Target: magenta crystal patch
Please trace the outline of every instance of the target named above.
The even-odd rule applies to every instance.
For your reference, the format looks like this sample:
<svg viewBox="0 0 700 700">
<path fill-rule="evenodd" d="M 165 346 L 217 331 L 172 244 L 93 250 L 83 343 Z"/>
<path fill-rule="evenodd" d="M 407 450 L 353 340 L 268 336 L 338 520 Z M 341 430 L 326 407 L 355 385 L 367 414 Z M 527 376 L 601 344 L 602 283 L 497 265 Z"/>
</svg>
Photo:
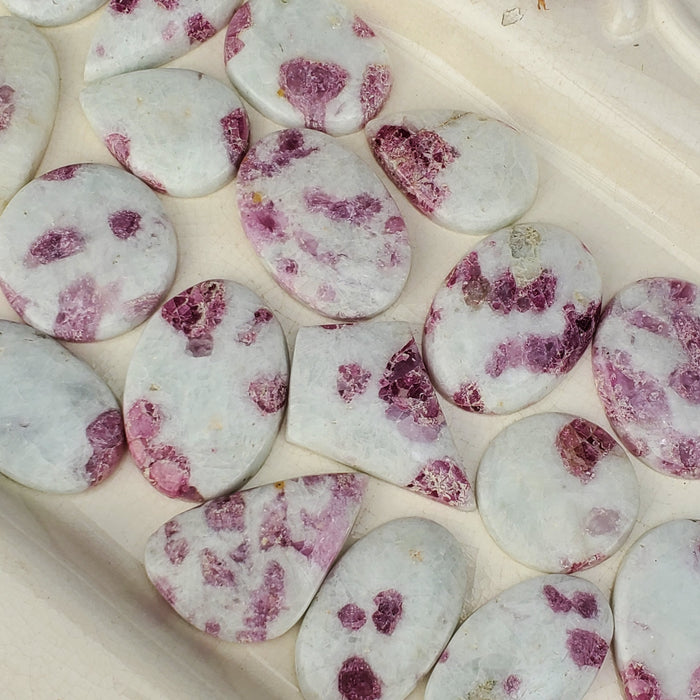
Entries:
<svg viewBox="0 0 700 700">
<path fill-rule="evenodd" d="M 673 278 L 649 278 L 631 284 L 614 296 L 607 306 L 593 345 L 593 368 L 597 391 L 611 425 L 627 449 L 651 468 L 662 473 L 685 479 L 700 479 L 700 339 L 700 302 L 695 284 Z"/>
<path fill-rule="evenodd" d="M 239 487 L 260 468 L 270 450 L 278 432 L 286 402 L 288 375 L 286 342 L 280 325 L 258 296 L 250 290 L 232 281 L 216 279 L 201 282 L 173 296 L 147 324 L 136 347 L 128 370 L 124 393 L 126 431 L 133 459 L 149 481 L 164 495 L 198 501 L 210 499 Z"/>
<path fill-rule="evenodd" d="M 469 475 L 458 453 L 438 400 L 409 327 L 404 323 L 368 322 L 333 326 L 301 327 L 297 334 L 291 377 L 287 435 L 289 441 L 445 504 L 464 510 L 475 508 L 472 486 L 473 474 Z"/>
<path fill-rule="evenodd" d="M 613 619 L 610 607 L 601 591 L 588 581 L 565 575 L 550 575 L 530 579 L 508 589 L 475 611 L 457 631 L 447 647 L 445 662 L 437 665 L 430 676 L 425 693 L 426 700 L 442 700 L 446 698 L 583 698 L 607 655 L 613 631 Z"/>
<path fill-rule="evenodd" d="M 694 698 L 700 690 L 700 588 L 697 584 L 699 573 L 700 522 L 689 520 L 672 520 L 656 527 L 642 535 L 629 549 L 620 566 L 615 583 L 612 602 L 615 621 L 615 660 L 628 700 Z"/>
<path fill-rule="evenodd" d="M 209 194 L 231 181 L 248 146 L 249 126 L 247 115 L 241 101 L 233 90 L 213 78 L 191 70 L 163 68 L 133 72 L 106 79 L 85 88 L 80 97 L 82 107 L 93 129 L 120 163 L 158 192 L 181 197 L 195 197 Z"/>
<path fill-rule="evenodd" d="M 224 57 L 228 76 L 241 94 L 263 114 L 277 123 L 285 126 L 318 129 L 337 136 L 358 130 L 379 112 L 390 92 L 392 81 L 386 49 L 368 25 L 337 0 L 309 0 L 285 3 L 267 0 L 248 0 L 235 13 L 229 25 L 225 42 Z"/>
<path fill-rule="evenodd" d="M 99 164 L 78 164 L 58 168 L 29 183 L 14 197 L 0 218 L 0 235 L 4 241 L 4 253 L 0 261 L 0 277 L 10 303 L 26 322 L 40 330 L 61 339 L 76 342 L 91 342 L 119 335 L 137 326 L 153 312 L 174 278 L 177 254 L 175 234 L 160 202 L 152 192 L 134 177 L 118 168 Z"/>
<path fill-rule="evenodd" d="M 0 320 L 0 379 L 8 389 L 0 397 L 0 471 L 6 476 L 26 486 L 42 491 L 65 494 L 81 492 L 103 481 L 117 466 L 125 451 L 124 427 L 118 403 L 107 386 L 88 365 L 71 354 L 56 341 L 23 324 Z"/>
<path fill-rule="evenodd" d="M 224 640 L 239 642 L 259 642 L 279 636 L 291 628 L 304 612 L 344 543 L 358 513 L 367 481 L 363 475 L 341 473 L 298 478 L 258 487 L 218 498 L 174 517 L 151 536 L 146 546 L 145 565 L 149 578 L 174 610 L 195 627 Z"/>
<path fill-rule="evenodd" d="M 340 559 L 324 582 L 303 621 L 296 643 L 296 668 L 299 685 L 304 697 L 318 699 L 331 697 L 351 700 L 407 697 L 420 677 L 435 663 L 456 625 L 471 572 L 457 542 L 449 532 L 433 521 L 417 518 L 404 518 L 387 522 L 356 542 Z"/>
<path fill-rule="evenodd" d="M 604 429 L 582 418 L 560 413 L 541 413 L 512 423 L 494 439 L 483 456 L 478 470 L 477 493 L 479 508 L 485 527 L 498 545 L 513 558 L 533 568 L 554 573 L 571 573 L 597 564 L 618 550 L 627 538 L 635 522 L 639 506 L 639 488 L 633 466 L 621 447 Z M 553 593 L 548 597 L 554 610 L 559 604 Z M 561 605 L 573 606 L 572 601 L 562 601 Z"/>
<path fill-rule="evenodd" d="M 411 250 L 404 222 L 395 203 L 382 183 L 359 158 L 323 134 L 309 130 L 289 129 L 268 135 L 254 145 L 241 164 L 238 180 L 237 197 L 244 230 L 254 249 L 277 282 L 295 298 L 320 313 L 334 318 L 355 319 L 372 316 L 388 308 L 400 295 L 410 270 Z"/>
<path fill-rule="evenodd" d="M 600 309 L 602 284 L 595 261 L 584 245 L 569 232 L 548 224 L 521 224 L 497 232 L 483 240 L 453 268 L 435 295 L 425 324 L 423 346 L 426 362 L 436 386 L 453 403 L 470 412 L 498 414 L 513 413 L 540 399 L 553 389 L 578 361 L 592 339 Z"/>
<path fill-rule="evenodd" d="M 538 172 L 536 157 L 523 137 L 505 123 L 475 114 L 444 110 L 427 110 L 395 114 L 377 118 L 367 125 L 366 133 L 374 156 L 387 175 L 418 210 L 440 225 L 452 230 L 472 234 L 484 234 L 510 224 L 529 210 L 537 192 Z M 366 77 L 368 84 L 381 83 L 381 74 L 370 72 Z"/>
</svg>

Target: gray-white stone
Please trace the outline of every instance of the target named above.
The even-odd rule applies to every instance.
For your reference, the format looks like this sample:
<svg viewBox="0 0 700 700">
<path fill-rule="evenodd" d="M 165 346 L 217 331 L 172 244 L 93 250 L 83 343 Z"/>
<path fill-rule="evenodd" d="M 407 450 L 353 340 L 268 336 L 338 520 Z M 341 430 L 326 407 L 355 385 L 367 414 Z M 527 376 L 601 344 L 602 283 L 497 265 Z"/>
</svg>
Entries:
<svg viewBox="0 0 700 700">
<path fill-rule="evenodd" d="M 108 0 L 2 0 L 4 4 L 10 12 L 29 21 L 35 25 L 46 26 L 56 26 L 65 25 L 77 21 L 91 13 L 103 5 Z"/>
</svg>

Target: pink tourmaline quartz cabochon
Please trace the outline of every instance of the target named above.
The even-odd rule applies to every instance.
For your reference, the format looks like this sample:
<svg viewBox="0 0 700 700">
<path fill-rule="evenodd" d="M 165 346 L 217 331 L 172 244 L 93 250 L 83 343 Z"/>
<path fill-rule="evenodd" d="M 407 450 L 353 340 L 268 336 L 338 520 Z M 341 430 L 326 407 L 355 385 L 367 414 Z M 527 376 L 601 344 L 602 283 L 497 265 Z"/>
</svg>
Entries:
<svg viewBox="0 0 700 700">
<path fill-rule="evenodd" d="M 685 479 L 700 479 L 700 303 L 697 286 L 684 280 L 659 277 L 639 280 L 618 292 L 607 305 L 594 339 L 592 359 L 596 387 L 610 424 L 628 450 L 651 468 L 662 473 Z"/>
<path fill-rule="evenodd" d="M 360 158 L 337 143 L 333 138 L 319 132 L 305 129 L 290 129 L 269 134 L 253 145 L 241 164 L 237 182 L 237 198 L 244 232 L 272 276 L 291 295 L 319 313 L 334 318 L 353 320 L 373 316 L 387 309 L 400 295 L 410 271 L 411 249 L 404 221 L 398 208 L 383 183 Z"/>
<path fill-rule="evenodd" d="M 296 672 L 299 685 L 305 700 L 347 700 L 351 698 L 399 700 L 407 696 L 436 660 L 456 627 L 473 571 L 458 542 L 444 527 L 428 519 L 410 517 L 390 521 L 376 528 L 352 545 L 332 569 L 305 616 L 296 641 Z"/>
<path fill-rule="evenodd" d="M 417 209 L 437 224 L 454 231 L 476 235 L 490 232 L 511 224 L 525 213 L 534 202 L 538 185 L 538 168 L 536 156 L 523 136 L 503 122 L 473 113 L 445 110 L 423 110 L 381 116 L 366 125 L 365 132 L 374 156 L 387 175 Z"/>
<path fill-rule="evenodd" d="M 700 698 L 700 529 L 700 522 L 689 520 L 672 520 L 649 530 L 633 544 L 623 559 L 615 582 L 612 601 L 615 625 L 614 649 L 616 664 L 627 696 L 630 700 Z"/>
<path fill-rule="evenodd" d="M 124 432 L 120 408 L 109 388 L 88 365 L 74 356 L 59 343 L 23 324 L 0 320 L 0 380 L 4 389 L 0 394 L 0 472 L 23 485 L 42 491 L 65 494 L 81 492 L 102 481 L 116 468 L 125 450 Z"/>
<path fill-rule="evenodd" d="M 200 72 L 182 69 L 159 68 L 118 75 L 87 86 L 80 94 L 81 106 L 93 129 L 120 163 L 158 192 L 180 197 L 199 197 L 215 191 L 231 181 L 248 146 L 249 124 L 245 109 L 238 95 L 228 86 Z"/>
<path fill-rule="evenodd" d="M 613 617 L 606 598 L 598 588 L 586 580 L 564 575 L 548 575 L 527 580 L 506 590 L 474 612 L 456 632 L 430 676 L 425 693 L 425 700 L 495 699 L 544 698 L 555 700 L 581 700 L 593 682 L 607 654 L 613 631 Z"/>
<path fill-rule="evenodd" d="M 23 320 L 39 330 L 63 340 L 78 342 L 92 342 L 120 335 L 140 324 L 154 311 L 172 282 L 177 264 L 177 245 L 174 231 L 159 199 L 149 188 L 132 175 L 117 167 L 93 163 L 68 165 L 48 172 L 28 184 L 17 193 L 0 217 L 0 286 L 12 307 Z"/>
<path fill-rule="evenodd" d="M 0 23 L 0 213 L 11 198 L 34 174 L 45 151 L 52 130 L 58 102 L 59 82 L 59 69 L 53 49 L 45 37 L 26 20 L 15 17 L 2 16 Z"/>
<path fill-rule="evenodd" d="M 451 271 L 435 295 L 425 323 L 423 347 L 426 364 L 435 385 L 446 398 L 467 411 L 489 414 L 510 414 L 536 402 L 550 392 L 574 366 L 586 349 L 593 335 L 601 306 L 602 282 L 595 260 L 582 242 L 570 232 L 550 224 L 524 223 L 498 231 L 479 242 Z"/>
<path fill-rule="evenodd" d="M 392 79 L 387 52 L 382 42 L 365 22 L 336 0 L 248 0 L 236 11 L 228 27 L 225 43 L 224 59 L 228 76 L 244 98 L 269 119 L 283 126 L 319 129 L 335 136 L 351 133 L 360 129 L 379 112 L 390 92 Z"/>
<path fill-rule="evenodd" d="M 136 464 L 154 487 L 166 495 L 197 501 L 210 499 L 238 488 L 262 466 L 278 433 L 286 402 L 289 374 L 286 343 L 280 324 L 258 296 L 245 287 L 229 280 L 206 280 L 175 295 L 149 320 L 139 340 L 129 366 L 124 391 L 124 415 L 129 448 Z"/>
<path fill-rule="evenodd" d="M 213 36 L 228 23 L 240 0 L 109 0 L 100 17 L 85 63 L 84 80 L 88 82 L 135 70 L 156 67 L 185 54 Z"/>
<path fill-rule="evenodd" d="M 358 514 L 368 477 L 346 473 L 301 477 L 241 491 L 209 501 L 168 521 L 148 539 L 145 554 L 146 573 L 159 592 L 178 614 L 200 630 L 224 640 L 238 642 L 258 642 L 277 637 L 289 630 L 303 614 L 343 545 Z"/>
<path fill-rule="evenodd" d="M 461 510 L 473 510 L 475 506 L 472 486 L 473 476 L 466 472 L 409 326 L 400 322 L 364 322 L 335 326 L 301 327 L 297 334 L 292 366 L 287 424 L 287 440 L 387 481 Z"/>
<path fill-rule="evenodd" d="M 527 417 L 508 426 L 492 441 L 481 460 L 476 481 L 477 502 L 484 525 L 499 547 L 515 560 L 538 570 L 554 573 L 572 573 L 595 565 L 605 560 L 622 546 L 635 523 L 639 507 L 639 487 L 633 466 L 621 446 L 602 428 L 583 418 L 561 413 L 543 413 Z"/>
</svg>

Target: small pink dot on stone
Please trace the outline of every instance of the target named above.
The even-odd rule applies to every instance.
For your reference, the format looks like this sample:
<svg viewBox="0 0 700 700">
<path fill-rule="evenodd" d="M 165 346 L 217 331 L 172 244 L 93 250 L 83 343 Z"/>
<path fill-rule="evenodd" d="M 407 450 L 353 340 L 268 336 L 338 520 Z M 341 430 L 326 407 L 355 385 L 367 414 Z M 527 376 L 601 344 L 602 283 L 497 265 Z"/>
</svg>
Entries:
<svg viewBox="0 0 700 700">
<path fill-rule="evenodd" d="M 141 217 L 139 213 L 129 210 L 122 210 L 112 213 L 109 217 L 108 222 L 113 234 L 118 238 L 125 240 L 131 237 L 140 229 Z"/>
</svg>

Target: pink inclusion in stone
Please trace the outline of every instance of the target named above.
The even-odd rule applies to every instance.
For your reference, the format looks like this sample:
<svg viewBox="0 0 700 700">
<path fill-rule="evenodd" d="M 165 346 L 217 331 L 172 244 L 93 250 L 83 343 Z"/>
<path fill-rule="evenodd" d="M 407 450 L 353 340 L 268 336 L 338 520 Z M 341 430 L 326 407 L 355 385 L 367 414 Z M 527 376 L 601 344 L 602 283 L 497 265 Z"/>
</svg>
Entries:
<svg viewBox="0 0 700 700">
<path fill-rule="evenodd" d="M 278 561 L 271 561 L 266 566 L 261 587 L 252 591 L 244 620 L 244 624 L 248 629 L 237 634 L 237 641 L 242 642 L 251 642 L 264 641 L 267 637 L 267 625 L 278 616 L 284 608 L 285 598 L 285 570 Z"/>
<path fill-rule="evenodd" d="M 380 64 L 371 64 L 366 67 L 363 76 L 360 91 L 360 100 L 363 117 L 365 123 L 377 115 L 390 93 L 392 84 L 392 77 L 391 72 L 388 66 Z"/>
<path fill-rule="evenodd" d="M 304 116 L 305 124 L 308 128 L 324 129 L 327 104 L 341 93 L 347 82 L 349 75 L 345 69 L 336 64 L 313 61 L 299 57 L 286 62 L 281 65 L 279 75 L 279 84 L 290 104 Z"/>
<path fill-rule="evenodd" d="M 375 33 L 367 23 L 359 17 L 355 16 L 353 20 L 352 30 L 355 35 L 360 38 L 370 38 L 375 37 Z"/>
<path fill-rule="evenodd" d="M 362 193 L 348 199 L 337 199 L 317 188 L 304 193 L 304 199 L 307 210 L 312 213 L 319 213 L 334 222 L 345 221 L 355 226 L 360 226 L 370 221 L 375 215 L 381 211 L 382 206 L 381 201 L 367 193 Z"/>
<path fill-rule="evenodd" d="M 89 276 L 85 276 L 70 284 L 59 293 L 59 309 L 54 322 L 53 335 L 60 339 L 77 342 L 91 342 L 96 340 L 97 331 L 104 309 L 104 302 L 93 278 Z"/>
<path fill-rule="evenodd" d="M 344 661 L 338 673 L 338 691 L 345 700 L 378 700 L 382 697 L 381 683 L 366 660 L 358 656 L 353 656 Z"/>
<path fill-rule="evenodd" d="M 239 37 L 239 34 L 252 26 L 251 10 L 247 1 L 235 12 L 229 24 L 226 34 L 224 46 L 224 55 L 225 63 L 228 63 L 230 59 L 242 50 L 245 44 Z"/>
<path fill-rule="evenodd" d="M 117 133 L 112 133 L 105 136 L 104 140 L 105 144 L 110 152 L 120 164 L 127 169 L 130 155 L 130 140 L 127 136 Z"/>
<path fill-rule="evenodd" d="M 573 562 L 567 559 L 561 560 L 560 565 L 564 573 L 569 574 L 573 574 L 592 567 L 605 560 L 607 557 L 601 553 L 595 553 L 586 559 L 581 561 Z"/>
<path fill-rule="evenodd" d="M 521 683 L 521 679 L 516 675 L 510 674 L 503 682 L 503 689 L 506 695 L 514 695 L 519 690 Z"/>
<path fill-rule="evenodd" d="M 608 645 L 606 641 L 594 632 L 578 628 L 571 630 L 567 630 L 567 647 L 570 655 L 576 665 L 581 668 L 587 666 L 596 668 L 600 668 L 604 660 L 608 650 Z"/>
<path fill-rule="evenodd" d="M 339 610 L 337 614 L 339 620 L 344 628 L 356 631 L 363 627 L 366 622 L 366 614 L 363 609 L 356 605 L 351 603 L 348 603 Z"/>
<path fill-rule="evenodd" d="M 442 459 L 430 462 L 407 486 L 408 489 L 416 491 L 436 501 L 460 508 L 466 507 L 469 502 L 469 497 L 472 489 L 468 479 L 462 469 L 447 456 Z"/>
<path fill-rule="evenodd" d="M 30 267 L 47 264 L 70 257 L 83 251 L 85 247 L 85 239 L 78 231 L 72 228 L 55 228 L 47 231 L 32 243 L 25 259 L 25 264 Z"/>
<path fill-rule="evenodd" d="M 80 164 L 71 164 L 73 165 L 68 165 L 57 168 L 42 175 L 40 179 L 46 181 L 65 181 L 73 178 L 81 167 Z"/>
<path fill-rule="evenodd" d="M 234 572 L 230 570 L 224 562 L 209 548 L 204 548 L 200 554 L 200 570 L 205 584 L 214 587 L 232 587 L 236 585 L 236 580 Z"/>
<path fill-rule="evenodd" d="M 115 236 L 121 240 L 125 240 L 131 237 L 140 229 L 141 217 L 139 213 L 129 210 L 120 210 L 109 215 L 108 221 L 110 229 Z"/>
<path fill-rule="evenodd" d="M 226 311 L 225 289 L 223 283 L 218 280 L 209 280 L 194 285 L 166 302 L 161 310 L 161 315 L 175 330 L 184 334 L 188 340 L 186 352 L 193 357 L 205 357 L 211 355 L 214 343 L 213 334 L 214 328 L 220 324 Z"/>
<path fill-rule="evenodd" d="M 277 140 L 277 149 L 271 153 L 267 159 L 263 160 L 258 159 L 257 154 L 258 150 L 255 146 L 251 149 L 242 163 L 237 178 L 244 181 L 250 181 L 262 176 L 270 177 L 276 174 L 292 162 L 306 157 L 318 149 L 314 147 L 305 147 L 303 133 L 297 129 L 288 129 L 279 133 Z"/>
<path fill-rule="evenodd" d="M 394 631 L 403 613 L 403 598 L 400 592 L 393 589 L 388 589 L 377 594 L 374 598 L 374 602 L 377 607 L 375 611 L 372 615 L 372 620 L 378 632 L 390 636 Z"/>
<path fill-rule="evenodd" d="M 121 14 L 130 14 L 135 8 L 138 4 L 139 0 L 110 0 L 109 5 L 110 9 L 115 12 Z"/>
<path fill-rule="evenodd" d="M 202 13 L 198 13 L 187 18 L 185 25 L 185 30 L 191 44 L 200 43 L 205 41 L 212 37 L 216 34 L 216 28 L 204 17 Z"/>
<path fill-rule="evenodd" d="M 180 565 L 189 553 L 189 545 L 187 541 L 184 537 L 176 537 L 179 533 L 180 528 L 176 522 L 171 520 L 166 523 L 164 527 L 164 533 L 166 540 L 164 547 L 164 551 L 170 562 L 174 565 Z"/>
<path fill-rule="evenodd" d="M 435 132 L 423 129 L 417 130 L 401 125 L 383 125 L 371 140 L 372 150 L 385 171 L 398 187 L 402 190 L 417 209 L 425 214 L 432 214 L 450 193 L 447 185 L 438 185 L 434 182 L 438 174 L 458 157 L 458 152 Z"/>
<path fill-rule="evenodd" d="M 363 368 L 358 363 L 352 363 L 338 366 L 338 374 L 336 382 L 336 387 L 339 395 L 345 403 L 351 403 L 355 396 L 360 395 L 364 393 L 371 378 L 371 372 Z"/>
<path fill-rule="evenodd" d="M 237 108 L 225 116 L 220 120 L 224 141 L 229 159 L 234 168 L 237 168 L 248 146 L 249 140 L 249 126 L 248 119 L 243 109 Z"/>
<path fill-rule="evenodd" d="M 209 528 L 215 532 L 224 531 L 243 531 L 245 527 L 245 500 L 241 493 L 236 492 L 229 495 L 217 498 L 210 501 L 204 507 L 205 520 Z"/>
<path fill-rule="evenodd" d="M 616 442 L 604 429 L 582 418 L 576 418 L 561 428 L 556 437 L 555 443 L 565 467 L 571 475 L 578 478 L 584 485 L 590 482 L 595 476 L 595 468 L 598 462 L 616 448 Z"/>
<path fill-rule="evenodd" d="M 86 428 L 86 436 L 93 451 L 85 467 L 91 486 L 100 482 L 116 467 L 124 453 L 126 444 L 121 412 L 116 409 L 110 409 L 97 416 Z"/>
<path fill-rule="evenodd" d="M 474 382 L 464 384 L 460 385 L 459 390 L 453 394 L 452 399 L 457 406 L 475 413 L 482 413 L 485 409 L 478 385 Z"/>
<path fill-rule="evenodd" d="M 598 607 L 596 599 L 594 595 L 590 593 L 582 591 L 577 591 L 572 598 L 572 602 L 573 608 L 579 615 L 585 619 L 589 619 L 597 617 L 598 613 Z"/>
<path fill-rule="evenodd" d="M 251 197 L 241 208 L 241 216 L 245 229 L 246 234 L 257 252 L 260 253 L 264 247 L 274 242 L 282 243 L 290 237 L 287 229 L 288 221 L 284 214 L 275 208 L 273 202 L 269 200 L 263 203 L 256 204 Z"/>
<path fill-rule="evenodd" d="M 10 86 L 6 84 L 0 85 L 0 132 L 8 128 L 11 122 L 15 109 L 14 96 L 15 90 Z"/>
<path fill-rule="evenodd" d="M 690 680 L 688 692 L 688 697 L 693 699 L 700 698 L 700 667 L 697 667 L 693 673 Z"/>
<path fill-rule="evenodd" d="M 27 306 L 30 304 L 30 300 L 14 291 L 9 285 L 2 280 L 0 280 L 0 289 L 6 298 L 9 304 L 20 317 L 24 318 Z"/>
<path fill-rule="evenodd" d="M 644 664 L 636 661 L 631 661 L 621 673 L 621 678 L 624 685 L 627 700 L 667 700 L 667 696 L 662 691 L 656 677 L 648 670 Z"/>
<path fill-rule="evenodd" d="M 436 440 L 445 422 L 436 394 L 432 386 L 416 343 L 412 338 L 405 346 L 391 357 L 379 382 L 378 397 L 389 404 L 385 411 L 388 418 L 397 422 L 399 430 L 406 438 L 421 442 L 427 442 Z"/>
<path fill-rule="evenodd" d="M 551 585 L 546 585 L 543 589 L 544 595 L 551 610 L 556 613 L 567 613 L 572 609 L 573 605 L 572 601 Z"/>
<path fill-rule="evenodd" d="M 260 308 L 254 312 L 252 320 L 240 328 L 235 340 L 244 345 L 249 346 L 255 343 L 261 328 L 270 322 L 273 318 L 272 312 L 265 308 Z"/>
<path fill-rule="evenodd" d="M 220 624 L 214 620 L 210 620 L 205 623 L 204 629 L 205 633 L 215 637 L 219 636 L 220 630 Z"/>
<path fill-rule="evenodd" d="M 287 397 L 287 380 L 280 374 L 273 376 L 262 376 L 255 379 L 249 384 L 248 394 L 250 399 L 255 403 L 263 414 L 273 414 L 279 411 L 284 407 Z"/>
<path fill-rule="evenodd" d="M 166 10 L 171 11 L 175 9 L 179 6 L 179 0 L 154 0 L 155 3 L 161 7 Z"/>
</svg>

